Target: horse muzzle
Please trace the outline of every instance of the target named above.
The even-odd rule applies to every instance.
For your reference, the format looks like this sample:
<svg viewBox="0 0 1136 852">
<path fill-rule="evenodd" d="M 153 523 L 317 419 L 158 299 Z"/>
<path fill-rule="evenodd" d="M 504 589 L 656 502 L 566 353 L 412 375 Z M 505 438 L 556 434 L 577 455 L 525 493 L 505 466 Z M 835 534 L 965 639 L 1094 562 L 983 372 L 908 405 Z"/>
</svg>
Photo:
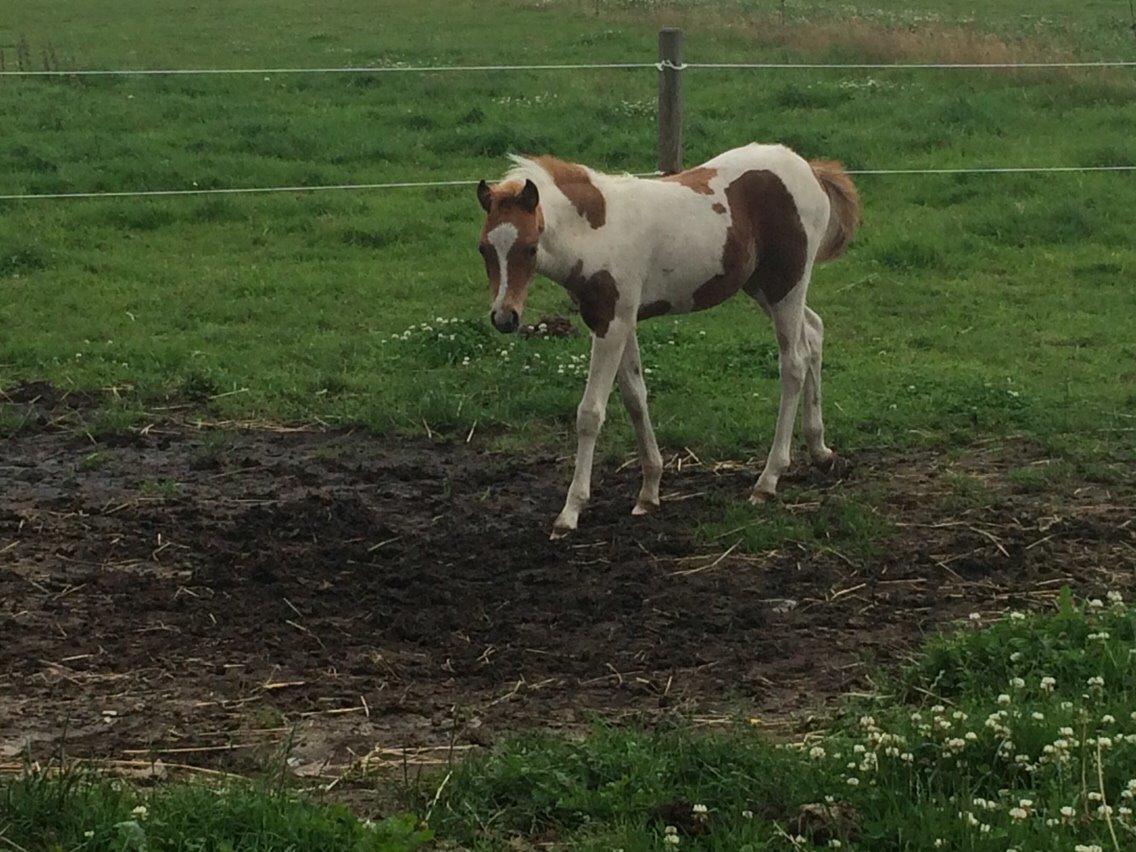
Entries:
<svg viewBox="0 0 1136 852">
<path fill-rule="evenodd" d="M 507 334 L 514 333 L 517 329 L 519 325 L 519 317 L 517 311 L 507 308 L 503 308 L 499 310 L 491 310 L 490 317 L 492 325 L 500 332 Z"/>
</svg>

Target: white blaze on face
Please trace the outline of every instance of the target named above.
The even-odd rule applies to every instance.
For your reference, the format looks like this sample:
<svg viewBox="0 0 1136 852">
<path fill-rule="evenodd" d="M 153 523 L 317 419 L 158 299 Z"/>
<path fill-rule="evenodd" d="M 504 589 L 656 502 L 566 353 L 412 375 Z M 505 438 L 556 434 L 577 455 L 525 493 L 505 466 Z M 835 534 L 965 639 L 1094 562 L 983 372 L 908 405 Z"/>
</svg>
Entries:
<svg viewBox="0 0 1136 852">
<path fill-rule="evenodd" d="M 508 256 L 518 236 L 517 228 L 512 223 L 502 223 L 487 234 L 487 240 L 494 247 L 500 266 L 500 279 L 499 288 L 493 306 L 493 310 L 499 310 L 503 303 L 508 287 Z"/>
</svg>

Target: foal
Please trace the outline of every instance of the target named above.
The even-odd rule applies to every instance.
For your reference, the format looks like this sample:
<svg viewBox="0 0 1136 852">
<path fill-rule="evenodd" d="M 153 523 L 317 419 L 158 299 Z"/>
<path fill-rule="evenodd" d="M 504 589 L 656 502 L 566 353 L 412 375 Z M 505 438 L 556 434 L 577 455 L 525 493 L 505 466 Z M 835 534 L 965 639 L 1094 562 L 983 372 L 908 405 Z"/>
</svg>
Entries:
<svg viewBox="0 0 1136 852">
<path fill-rule="evenodd" d="M 636 432 L 643 481 L 632 515 L 642 515 L 658 507 L 662 460 L 650 420 L 636 334 L 638 320 L 711 308 L 741 290 L 757 301 L 773 321 L 779 350 L 781 399 L 772 448 L 750 499 L 757 503 L 771 498 L 789 461 L 797 405 L 804 391 L 803 431 L 813 462 L 831 466 L 835 454 L 825 445 L 821 409 L 822 319 L 804 304 L 813 264 L 838 257 L 858 224 L 858 198 L 854 186 L 837 162 L 808 162 L 783 146 L 753 144 L 723 153 L 698 167 L 659 180 L 606 175 L 549 157 L 513 158 L 515 165 L 496 186 L 481 181 L 476 192 L 486 216 L 479 240 L 492 294 L 491 321 L 500 332 L 516 331 L 531 278 L 537 271 L 562 285 L 572 295 L 593 338 L 587 385 L 577 411 L 578 448 L 574 476 L 551 536 L 555 539 L 574 529 L 589 497 L 593 452 L 614 380 Z"/>
</svg>

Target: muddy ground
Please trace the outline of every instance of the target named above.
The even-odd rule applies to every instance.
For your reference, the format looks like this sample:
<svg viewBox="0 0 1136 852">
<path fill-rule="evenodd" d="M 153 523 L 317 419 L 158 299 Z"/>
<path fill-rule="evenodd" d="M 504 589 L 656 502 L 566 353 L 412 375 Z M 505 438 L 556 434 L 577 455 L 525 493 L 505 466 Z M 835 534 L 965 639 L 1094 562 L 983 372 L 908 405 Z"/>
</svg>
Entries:
<svg viewBox="0 0 1136 852">
<path fill-rule="evenodd" d="M 566 458 L 490 453 L 483 445 L 386 438 L 344 431 L 204 430 L 167 418 L 140 432 L 96 440 L 68 423 L 92 400 L 29 384 L 8 391 L 8 401 L 29 413 L 24 431 L 0 444 L 0 762 L 17 763 L 22 749 L 47 758 L 65 737 L 67 753 L 143 765 L 148 759 L 241 772 L 253 770 L 290 737 L 290 765 L 297 773 L 333 776 L 352 766 L 403 761 L 406 748 L 474 747 L 527 727 L 577 729 L 593 718 L 647 721 L 677 712 L 709 723 L 736 714 L 770 723 L 801 717 L 842 693 L 867 686 L 872 667 L 902 659 L 927 631 L 972 612 L 1042 604 L 1066 584 L 1083 593 L 1131 585 L 1136 567 L 1136 482 L 1087 483 L 1039 492 L 1014 486 L 1009 469 L 1049 464 L 1038 450 L 1022 443 L 976 445 L 957 457 L 927 451 L 855 455 L 839 479 L 796 468 L 785 483 L 808 496 L 789 510 L 808 516 L 839 495 L 870 494 L 887 523 L 879 556 L 869 557 L 818 541 L 747 555 L 729 535 L 701 544 L 693 535 L 697 520 L 720 511 L 723 499 L 743 501 L 757 473 L 756 462 L 707 466 L 686 453 L 670 457 L 660 515 L 631 519 L 636 471 L 601 465 L 579 534 L 553 543 L 547 535 L 569 475 Z M 960 473 L 982 485 L 983 500 L 959 498 Z"/>
</svg>

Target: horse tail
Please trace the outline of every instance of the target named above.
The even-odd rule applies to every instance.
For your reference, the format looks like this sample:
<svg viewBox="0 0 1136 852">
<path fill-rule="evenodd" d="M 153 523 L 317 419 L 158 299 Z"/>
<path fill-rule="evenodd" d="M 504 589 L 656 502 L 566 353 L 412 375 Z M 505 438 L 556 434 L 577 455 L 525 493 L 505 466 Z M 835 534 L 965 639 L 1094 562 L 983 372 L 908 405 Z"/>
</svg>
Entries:
<svg viewBox="0 0 1136 852">
<path fill-rule="evenodd" d="M 824 262 L 840 256 L 859 224 L 859 198 L 856 188 L 839 161 L 809 161 L 813 173 L 830 200 L 830 213 L 825 233 L 817 257 L 817 262 Z"/>
</svg>

